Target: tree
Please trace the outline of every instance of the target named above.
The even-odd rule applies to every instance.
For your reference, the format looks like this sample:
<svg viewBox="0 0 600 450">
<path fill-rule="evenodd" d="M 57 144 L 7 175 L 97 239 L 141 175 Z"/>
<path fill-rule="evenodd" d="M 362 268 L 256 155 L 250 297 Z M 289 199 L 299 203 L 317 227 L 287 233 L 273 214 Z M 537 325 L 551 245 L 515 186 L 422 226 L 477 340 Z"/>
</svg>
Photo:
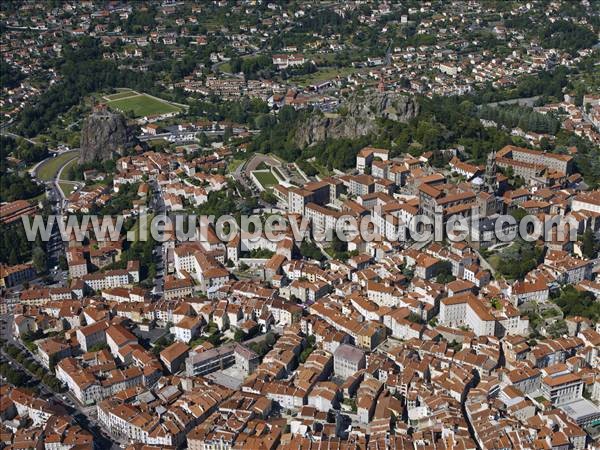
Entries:
<svg viewBox="0 0 600 450">
<path fill-rule="evenodd" d="M 344 252 L 347 251 L 347 243 L 343 241 L 338 237 L 337 233 L 335 233 L 332 240 L 331 247 L 336 253 Z"/>
<path fill-rule="evenodd" d="M 526 210 L 522 208 L 517 208 L 510 212 L 512 217 L 514 217 L 518 223 L 528 214 Z"/>
<path fill-rule="evenodd" d="M 456 279 L 452 274 L 452 264 L 448 261 L 443 261 L 437 264 L 437 272 L 436 281 L 439 283 L 445 284 L 455 280 Z"/>
<path fill-rule="evenodd" d="M 223 140 L 225 143 L 229 142 L 229 141 L 233 135 L 233 131 L 231 127 L 229 126 L 225 128 L 223 136 Z"/>
<path fill-rule="evenodd" d="M 300 246 L 300 251 L 301 255 L 308 259 L 313 259 L 318 261 L 322 261 L 325 257 L 317 246 L 317 245 L 312 242 L 310 242 L 303 240 Z"/>
<path fill-rule="evenodd" d="M 273 193 L 271 190 L 265 190 L 260 193 L 260 198 L 265 202 L 273 205 L 277 203 L 277 198 Z"/>
<path fill-rule="evenodd" d="M 77 45 L 65 47 L 61 63 L 58 67 L 62 79 L 44 91 L 34 104 L 26 106 L 21 112 L 18 119 L 18 133 L 28 137 L 34 136 L 45 130 L 60 115 L 79 103 L 84 97 L 92 92 L 118 86 L 125 86 L 152 93 L 158 93 L 154 83 L 157 77 L 157 71 L 139 72 L 128 69 L 120 69 L 115 61 L 103 60 L 101 47 L 98 39 L 87 36 L 78 40 Z"/>
<path fill-rule="evenodd" d="M 172 335 L 170 334 L 166 334 L 159 338 L 155 343 L 151 351 L 154 355 L 159 355 L 162 350 L 172 344 L 173 340 Z M 172 325 L 172 323 L 168 323 L 166 327 L 168 331 Z"/>
<path fill-rule="evenodd" d="M 62 270 L 68 270 L 68 263 L 66 258 L 64 255 L 60 255 L 58 262 L 59 262 L 59 268 Z"/>
<path fill-rule="evenodd" d="M 208 145 L 209 140 L 205 132 L 200 132 L 196 134 L 196 136 L 197 140 L 200 147 L 204 147 Z"/>
<path fill-rule="evenodd" d="M 10 251 L 9 257 L 8 261 L 9 265 L 15 265 L 19 263 L 19 260 L 18 251 L 14 246 Z"/>
<path fill-rule="evenodd" d="M 234 339 L 236 342 L 240 342 L 244 340 L 246 338 L 246 334 L 243 330 L 239 329 L 237 329 L 234 334 Z"/>
<path fill-rule="evenodd" d="M 271 347 L 275 344 L 276 340 L 276 339 L 273 333 L 272 332 L 268 332 L 265 336 L 265 343 L 270 347 Z"/>
<path fill-rule="evenodd" d="M 553 146 L 549 139 L 545 137 L 543 137 L 540 142 L 540 148 L 545 151 L 551 151 L 553 148 Z"/>
<path fill-rule="evenodd" d="M 19 387 L 26 385 L 28 381 L 28 377 L 24 374 L 11 368 L 8 364 L 2 364 L 0 370 L 0 374 L 4 376 L 10 384 Z"/>
<path fill-rule="evenodd" d="M 555 304 L 560 307 L 566 317 L 571 316 L 580 316 L 588 318 L 594 321 L 600 320 L 600 303 L 596 301 L 594 295 L 587 291 L 580 291 L 571 285 L 568 285 L 563 288 L 559 297 L 554 300 Z"/>
<path fill-rule="evenodd" d="M 499 254 L 500 258 L 499 268 L 498 269 L 501 274 L 510 279 L 522 279 L 530 271 L 536 267 L 542 261 L 543 250 L 531 243 L 520 240 L 515 242 L 509 247 L 505 249 Z"/>
<path fill-rule="evenodd" d="M 313 347 L 309 346 L 300 353 L 299 359 L 300 363 L 304 363 L 308 358 L 313 351 L 314 349 Z"/>
<path fill-rule="evenodd" d="M 32 252 L 32 257 L 33 265 L 35 269 L 38 273 L 42 273 L 46 271 L 47 267 L 47 259 L 46 254 L 40 246 L 35 246 Z"/>
<path fill-rule="evenodd" d="M 553 338 L 557 338 L 562 336 L 568 333 L 568 329 L 565 321 L 563 320 L 557 320 L 557 321 L 547 327 L 547 332 L 549 336 Z"/>
<path fill-rule="evenodd" d="M 20 81 L 25 77 L 21 70 L 16 67 L 14 67 L 7 62 L 3 60 L 0 63 L 0 86 L 3 88 L 12 88 L 18 85 Z"/>
<path fill-rule="evenodd" d="M 422 318 L 417 314 L 413 312 L 411 312 L 406 319 L 413 323 L 420 324 L 424 323 L 423 322 Z"/>
<path fill-rule="evenodd" d="M 109 347 L 107 344 L 103 343 L 98 343 L 89 348 L 88 352 L 97 352 L 105 349 L 109 349 Z"/>
<path fill-rule="evenodd" d="M 589 227 L 584 233 L 582 237 L 582 252 L 584 256 L 591 259 L 595 258 L 596 254 L 598 250 L 598 245 L 595 240 L 594 234 Z"/>
<path fill-rule="evenodd" d="M 583 48 L 589 48 L 595 44 L 596 38 L 593 31 L 586 27 L 566 20 L 560 20 L 549 24 L 541 30 L 539 35 L 541 45 L 546 48 L 556 48 L 567 51 L 574 54 L 579 50 Z"/>
<path fill-rule="evenodd" d="M 152 283 L 156 275 L 156 266 L 154 263 L 150 263 L 148 266 L 147 272 L 146 279 L 147 280 Z"/>
</svg>

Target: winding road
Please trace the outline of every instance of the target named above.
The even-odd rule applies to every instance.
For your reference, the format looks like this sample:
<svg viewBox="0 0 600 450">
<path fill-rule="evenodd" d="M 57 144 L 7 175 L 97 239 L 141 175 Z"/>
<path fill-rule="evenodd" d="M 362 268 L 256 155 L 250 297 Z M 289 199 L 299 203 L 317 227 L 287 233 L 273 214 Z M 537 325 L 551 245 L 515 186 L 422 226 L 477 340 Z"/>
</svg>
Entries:
<svg viewBox="0 0 600 450">
<path fill-rule="evenodd" d="M 3 135 L 11 137 L 17 139 L 23 139 L 35 145 L 37 145 L 38 144 L 34 141 L 28 138 L 23 137 L 9 131 L 9 127 L 13 122 L 13 120 L 11 120 L 1 125 L 0 126 L 0 135 Z"/>
<path fill-rule="evenodd" d="M 40 162 L 30 169 L 30 173 L 33 178 L 54 188 L 60 196 L 63 201 L 66 197 L 60 186 L 60 183 L 68 184 L 80 187 L 84 184 L 78 181 L 65 180 L 61 179 L 62 173 L 65 167 L 78 157 L 80 151 L 78 148 L 57 153 L 57 155 L 73 154 L 73 157 L 67 158 L 63 164 L 58 169 L 55 174 L 53 179 L 49 180 L 41 180 L 38 175 L 38 171 L 43 164 L 48 162 L 58 156 L 52 156 Z"/>
</svg>

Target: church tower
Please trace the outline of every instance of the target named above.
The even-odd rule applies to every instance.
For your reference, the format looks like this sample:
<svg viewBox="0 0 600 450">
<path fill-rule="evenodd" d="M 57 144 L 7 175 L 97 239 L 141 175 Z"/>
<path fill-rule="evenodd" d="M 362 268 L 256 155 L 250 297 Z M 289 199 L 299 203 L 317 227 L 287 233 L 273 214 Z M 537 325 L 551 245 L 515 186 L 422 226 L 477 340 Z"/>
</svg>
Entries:
<svg viewBox="0 0 600 450">
<path fill-rule="evenodd" d="M 493 151 L 488 154 L 487 158 L 484 181 L 488 192 L 493 193 L 497 191 L 498 187 L 497 182 L 497 178 L 496 153 L 497 152 Z"/>
</svg>

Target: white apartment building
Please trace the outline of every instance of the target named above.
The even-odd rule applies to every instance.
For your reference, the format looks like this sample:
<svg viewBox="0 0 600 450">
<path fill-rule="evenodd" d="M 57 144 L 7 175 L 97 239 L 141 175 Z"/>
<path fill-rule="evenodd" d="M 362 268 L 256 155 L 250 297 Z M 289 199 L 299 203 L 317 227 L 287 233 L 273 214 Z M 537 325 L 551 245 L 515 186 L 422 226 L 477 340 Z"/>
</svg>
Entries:
<svg viewBox="0 0 600 450">
<path fill-rule="evenodd" d="M 366 175 L 359 175 L 351 176 L 349 182 L 349 193 L 353 195 L 359 196 L 363 196 L 368 194 L 374 192 L 375 179 L 372 176 L 364 174 Z"/>
<path fill-rule="evenodd" d="M 107 322 L 103 321 L 101 322 L 97 322 L 77 329 L 76 334 L 78 342 L 82 350 L 86 352 L 92 347 L 98 344 L 106 344 L 106 330 L 108 326 Z"/>
<path fill-rule="evenodd" d="M 371 281 L 367 282 L 367 298 L 373 302 L 380 306 L 394 307 L 399 305 L 401 303 L 402 293 L 394 287 L 384 285 L 384 284 Z"/>
<path fill-rule="evenodd" d="M 515 305 L 519 305 L 523 303 L 532 301 L 539 302 L 544 302 L 548 300 L 549 296 L 549 289 L 544 280 L 529 281 L 525 280 L 526 281 L 518 281 L 512 286 L 511 293 L 511 299 Z"/>
<path fill-rule="evenodd" d="M 477 336 L 491 336 L 495 335 L 496 325 L 496 320 L 490 313 L 482 302 L 476 299 L 470 299 L 467 304 L 467 309 L 466 322 Z"/>
<path fill-rule="evenodd" d="M 390 214 L 380 213 L 376 208 L 373 212 L 373 220 L 377 227 L 379 234 L 385 239 L 393 242 L 398 240 L 402 242 L 406 241 L 406 226 L 404 221 L 400 216 L 400 212 L 395 212 Z"/>
<path fill-rule="evenodd" d="M 34 427 L 43 425 L 47 422 L 49 418 L 55 414 L 54 410 L 49 408 L 47 403 L 37 398 L 35 398 L 20 389 L 14 389 L 10 392 L 9 397 L 14 404 L 18 415 L 22 417 L 27 417 L 32 420 Z"/>
<path fill-rule="evenodd" d="M 496 320 L 491 314 L 484 303 L 471 294 L 465 294 L 457 296 L 444 298 L 440 303 L 439 321 L 444 325 L 452 327 L 467 326 L 478 336 L 488 335 L 491 336 L 495 335 L 496 329 Z"/>
<path fill-rule="evenodd" d="M 392 335 L 396 338 L 406 340 L 414 338 L 415 339 L 421 339 L 422 333 L 424 327 L 420 324 L 414 323 L 406 319 L 401 319 L 391 316 L 391 325 Z"/>
<path fill-rule="evenodd" d="M 328 230 L 335 230 L 337 221 L 343 214 L 337 211 L 312 203 L 308 203 L 305 207 L 305 215 L 311 222 L 315 230 L 322 233 Z"/>
<path fill-rule="evenodd" d="M 542 379 L 541 390 L 545 398 L 551 401 L 554 406 L 565 404 L 582 398 L 584 382 L 579 375 L 571 373 L 567 374 L 561 374 L 555 377 L 549 376 Z"/>
<path fill-rule="evenodd" d="M 444 298 L 440 301 L 439 320 L 441 324 L 451 327 L 456 328 L 460 326 L 464 326 L 466 322 L 467 298 L 463 295 Z"/>
<path fill-rule="evenodd" d="M 93 291 L 97 291 L 110 288 L 113 288 L 130 285 L 136 281 L 127 270 L 112 270 L 107 272 L 84 275 L 82 278 L 87 287 Z"/>
<path fill-rule="evenodd" d="M 284 409 L 293 409 L 295 410 L 301 408 L 306 402 L 306 391 L 303 389 L 295 387 L 292 385 L 287 385 L 281 382 L 272 382 L 267 386 L 266 397 L 278 403 Z"/>
<path fill-rule="evenodd" d="M 148 414 L 139 412 L 136 408 L 125 404 L 119 404 L 110 400 L 105 400 L 97 405 L 97 411 L 98 421 L 112 434 L 123 437 L 138 442 L 144 443 L 148 441 L 148 435 L 150 430 L 150 426 L 155 419 Z"/>
<path fill-rule="evenodd" d="M 65 384 L 81 404 L 86 405 L 91 405 L 105 397 L 103 395 L 103 390 L 99 382 L 91 375 L 81 369 L 74 358 L 65 358 L 56 365 L 56 378 Z"/>
<path fill-rule="evenodd" d="M 582 210 L 594 212 L 600 214 L 600 190 L 588 192 L 583 192 L 579 194 L 574 197 L 571 203 L 571 209 L 574 211 L 578 211 Z"/>
<path fill-rule="evenodd" d="M 171 327 L 170 332 L 173 333 L 175 340 L 186 343 L 190 342 L 192 339 L 198 335 L 201 329 L 203 323 L 203 319 L 199 316 L 195 317 L 187 316 L 176 324 L 175 326 Z"/>
<path fill-rule="evenodd" d="M 359 295 L 350 297 L 351 304 L 366 320 L 379 321 L 381 317 L 379 311 L 379 307 L 373 302 Z"/>
<path fill-rule="evenodd" d="M 370 147 L 365 147 L 358 152 L 356 159 L 356 168 L 359 173 L 364 173 L 365 169 L 371 165 L 375 157 L 382 159 L 380 160 L 387 161 L 389 158 L 389 150 L 385 149 Z"/>
<path fill-rule="evenodd" d="M 88 274 L 87 261 L 82 258 L 70 261 L 68 265 L 69 275 L 72 279 L 80 278 Z"/>
<path fill-rule="evenodd" d="M 305 205 L 312 201 L 312 193 L 309 191 L 301 188 L 291 187 L 288 191 L 288 210 L 293 213 L 304 214 L 304 209 Z"/>
<path fill-rule="evenodd" d="M 185 271 L 192 274 L 195 270 L 196 260 L 194 254 L 195 250 L 185 247 L 179 247 L 174 249 L 174 264 L 176 272 L 179 273 Z"/>
<path fill-rule="evenodd" d="M 335 376 L 340 378 L 345 379 L 355 374 L 359 370 L 365 367 L 366 361 L 365 356 L 365 352 L 358 348 L 347 344 L 340 344 L 334 353 L 334 370 Z"/>
</svg>

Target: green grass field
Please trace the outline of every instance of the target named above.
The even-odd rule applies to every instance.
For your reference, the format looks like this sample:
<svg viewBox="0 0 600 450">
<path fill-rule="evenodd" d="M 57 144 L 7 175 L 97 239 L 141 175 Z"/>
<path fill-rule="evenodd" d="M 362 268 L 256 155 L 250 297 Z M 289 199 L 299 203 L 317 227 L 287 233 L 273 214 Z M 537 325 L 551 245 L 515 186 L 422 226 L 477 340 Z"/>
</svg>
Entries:
<svg viewBox="0 0 600 450">
<path fill-rule="evenodd" d="M 133 111 L 133 115 L 136 117 L 141 117 L 181 111 L 181 108 L 165 101 L 158 100 L 145 94 L 139 94 L 124 98 L 108 101 L 108 106 L 123 113 L 130 111 Z"/>
<path fill-rule="evenodd" d="M 75 187 L 75 185 L 74 184 L 66 183 L 59 182 L 59 186 L 60 188 L 63 192 L 66 197 L 68 197 L 73 191 Z"/>
<path fill-rule="evenodd" d="M 47 181 L 53 180 L 60 169 L 63 165 L 73 159 L 78 157 L 78 153 L 68 152 L 49 159 L 38 167 L 37 175 L 40 180 Z"/>
<path fill-rule="evenodd" d="M 231 66 L 229 62 L 226 62 L 219 66 L 219 70 L 222 72 L 229 73 L 231 73 Z"/>
<path fill-rule="evenodd" d="M 278 182 L 275 176 L 269 171 L 254 171 L 252 172 L 258 181 L 262 186 L 265 189 L 274 185 L 278 184 Z"/>
<path fill-rule="evenodd" d="M 165 139 L 161 138 L 157 138 L 159 139 L 154 139 L 147 141 L 146 141 L 149 146 L 154 149 L 157 148 L 159 148 L 170 142 Z"/>
<path fill-rule="evenodd" d="M 242 160 L 234 159 L 230 161 L 227 167 L 228 173 L 233 173 L 240 165 L 244 163 L 244 160 Z"/>
<path fill-rule="evenodd" d="M 70 167 L 75 166 L 77 163 L 77 158 L 74 158 L 74 159 L 66 164 L 65 165 L 63 170 L 61 174 L 60 180 L 74 181 L 67 175 L 69 175 L 69 171 Z"/>
<path fill-rule="evenodd" d="M 494 270 L 498 270 L 501 260 L 501 259 L 500 255 L 496 254 L 493 254 L 487 258 L 486 257 L 487 261 Z"/>
<path fill-rule="evenodd" d="M 129 97 L 133 95 L 138 95 L 137 92 L 133 91 L 122 91 L 124 92 L 119 92 L 114 94 L 106 95 L 105 98 L 109 101 L 113 101 L 124 98 Z"/>
</svg>

